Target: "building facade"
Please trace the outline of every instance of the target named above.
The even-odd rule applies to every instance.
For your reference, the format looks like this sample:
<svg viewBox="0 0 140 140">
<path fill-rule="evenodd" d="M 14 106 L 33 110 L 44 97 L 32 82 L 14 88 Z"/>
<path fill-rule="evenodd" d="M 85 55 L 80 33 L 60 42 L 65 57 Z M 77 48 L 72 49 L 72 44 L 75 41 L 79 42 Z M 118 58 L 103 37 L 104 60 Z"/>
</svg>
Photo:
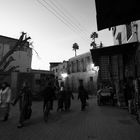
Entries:
<svg viewBox="0 0 140 140">
<path fill-rule="evenodd" d="M 69 59 L 68 62 L 68 70 L 67 85 L 69 85 L 69 86 L 73 91 L 77 92 L 78 90 L 79 82 L 82 81 L 84 86 L 87 90 L 89 93 L 90 94 L 96 94 L 96 83 L 98 72 L 98 68 L 96 67 L 94 67 L 94 65 L 92 61 L 91 54 L 92 53 L 89 52 L 82 54 L 75 57 Z"/>
<path fill-rule="evenodd" d="M 56 81 L 57 79 L 59 83 L 59 87 L 62 81 L 63 82 L 64 82 L 66 77 L 67 77 L 68 65 L 68 61 L 63 60 L 65 61 L 61 62 L 54 62 L 50 63 L 50 71 L 52 71 L 54 73 Z"/>
<path fill-rule="evenodd" d="M 103 48 L 97 49 L 93 49 L 91 50 L 93 61 L 98 67 L 99 65 L 98 81 L 99 85 L 105 85 L 110 84 L 115 88 L 117 97 L 118 101 L 118 105 L 120 106 L 124 106 L 125 105 L 124 98 L 124 94 L 122 90 L 122 84 L 128 77 L 136 78 L 140 76 L 140 47 L 139 43 L 140 37 L 140 28 L 139 30 L 140 25 L 140 21 L 136 21 L 127 24 L 114 27 L 112 27 L 112 32 L 114 40 L 114 45 L 112 46 L 108 46 Z"/>
<path fill-rule="evenodd" d="M 59 82 L 59 86 L 60 85 L 62 81 L 65 85 L 65 87 L 69 87 L 73 92 L 77 92 L 78 90 L 79 82 L 82 81 L 84 86 L 90 94 L 96 94 L 96 83 L 98 72 L 98 67 L 95 67 L 92 61 L 91 54 L 92 53 L 88 52 L 83 54 L 70 58 L 68 61 L 62 61 L 64 62 L 57 64 L 59 65 L 53 65 L 53 69 L 51 65 L 50 67 L 52 68 L 51 71 L 55 74 L 56 80 L 57 78 Z M 52 64 L 51 62 L 50 65 Z"/>
<path fill-rule="evenodd" d="M 0 85 L 3 82 L 8 82 L 10 84 L 12 91 L 12 97 L 15 97 L 17 93 L 18 93 L 21 88 L 24 81 L 28 82 L 28 84 L 32 91 L 33 98 L 36 99 L 41 99 L 40 93 L 42 92 L 45 87 L 47 83 L 51 80 L 54 80 L 54 74 L 52 72 L 44 70 L 37 70 L 33 69 L 29 72 L 1 72 L 0 75 Z"/>
<path fill-rule="evenodd" d="M 119 44 L 123 44 L 135 42 L 139 42 L 140 40 L 140 20 L 136 21 L 134 21 L 124 25 L 117 26 L 112 28 L 113 37 L 114 39 L 114 43 L 115 45 Z M 125 74 L 127 77 L 130 76 L 134 77 L 138 76 L 139 78 L 140 74 L 140 65 L 139 67 L 140 61 L 140 47 L 139 43 L 138 43 L 135 56 L 133 56 L 131 53 L 129 57 L 133 57 L 136 59 L 134 60 L 135 59 L 131 59 L 130 64 L 127 65 L 125 70 Z M 128 72 L 129 70 L 129 74 Z"/>
<path fill-rule="evenodd" d="M 127 43 L 139 41 L 140 39 L 140 33 L 139 35 L 140 31 L 140 27 L 139 29 L 140 25 L 140 21 L 133 21 L 135 22 L 131 22 L 127 24 L 118 26 L 112 27 L 112 32 L 114 41 L 114 45 Z"/>
<path fill-rule="evenodd" d="M 9 56 L 4 64 L 5 70 L 3 71 L 11 71 L 9 70 L 14 71 L 25 72 L 29 72 L 31 70 L 32 54 L 32 48 L 29 47 L 29 43 L 27 42 L 22 48 L 20 47 L 14 51 L 14 53 Z M 19 39 L 16 39 L 4 36 L 0 36 L 0 62 L 5 55 L 9 51 L 15 46 L 18 40 Z"/>
</svg>

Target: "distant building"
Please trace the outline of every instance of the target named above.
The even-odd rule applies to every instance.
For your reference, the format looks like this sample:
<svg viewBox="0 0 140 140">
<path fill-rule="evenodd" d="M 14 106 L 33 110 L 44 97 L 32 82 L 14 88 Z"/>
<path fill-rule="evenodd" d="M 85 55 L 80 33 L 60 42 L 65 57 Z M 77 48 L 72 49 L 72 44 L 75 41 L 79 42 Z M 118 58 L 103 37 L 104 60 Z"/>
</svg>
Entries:
<svg viewBox="0 0 140 140">
<path fill-rule="evenodd" d="M 69 85 L 72 90 L 77 92 L 78 90 L 79 82 L 82 81 L 84 85 L 84 86 L 90 93 L 91 94 L 96 94 L 96 83 L 98 72 L 98 68 L 96 67 L 94 67 L 94 65 L 92 61 L 91 54 L 92 53 L 88 52 L 83 54 L 82 54 L 75 57 L 69 59 L 68 64 L 68 70 L 67 85 Z"/>
<path fill-rule="evenodd" d="M 54 74 L 56 78 L 58 78 L 59 72 L 59 67 L 61 66 L 58 66 L 62 64 L 62 62 L 50 62 L 50 72 L 51 70 Z"/>
<path fill-rule="evenodd" d="M 50 63 L 50 72 L 51 70 L 54 74 L 56 79 L 58 80 L 60 86 L 61 82 L 63 82 L 65 76 L 64 76 L 67 72 L 68 65 L 68 61 L 63 60 L 65 61 L 61 62 L 54 62 Z"/>
<path fill-rule="evenodd" d="M 10 57 L 6 60 L 10 62 L 6 67 L 5 71 L 11 70 L 14 71 L 25 72 L 29 72 L 31 70 L 32 54 L 32 48 L 29 47 L 29 43 L 28 42 L 21 48 L 20 46 L 20 48 L 15 50 L 15 51 L 12 55 L 8 56 Z M 0 60 L 2 60 L 2 59 L 7 52 L 14 47 L 18 40 L 19 39 L 16 39 L 4 36 L 0 36 Z"/>
<path fill-rule="evenodd" d="M 50 71 L 56 72 L 55 71 L 57 70 L 55 68 L 60 64 L 63 62 L 50 62 Z"/>
<path fill-rule="evenodd" d="M 77 92 L 78 91 L 79 81 L 82 81 L 84 85 L 84 86 L 90 94 L 96 94 L 96 83 L 98 72 L 98 67 L 94 67 L 94 63 L 93 65 L 92 60 L 90 52 L 88 52 L 71 58 L 67 61 L 64 61 L 60 63 L 50 63 L 51 70 L 55 75 L 55 76 L 58 80 L 60 86 L 61 82 L 64 82 L 65 86 L 70 88 L 73 92 Z M 56 64 L 54 65 L 52 67 L 52 64 Z"/>
</svg>

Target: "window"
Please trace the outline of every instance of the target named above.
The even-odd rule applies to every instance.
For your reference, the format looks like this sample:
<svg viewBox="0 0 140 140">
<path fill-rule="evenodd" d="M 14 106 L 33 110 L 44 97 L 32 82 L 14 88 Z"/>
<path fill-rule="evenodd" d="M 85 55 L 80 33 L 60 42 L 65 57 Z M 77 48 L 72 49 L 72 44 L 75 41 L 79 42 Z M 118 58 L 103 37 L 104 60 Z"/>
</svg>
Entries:
<svg viewBox="0 0 140 140">
<path fill-rule="evenodd" d="M 116 31 L 116 27 L 114 27 L 112 28 L 113 32 L 113 36 L 115 36 Z"/>
<path fill-rule="evenodd" d="M 72 73 L 74 73 L 74 62 L 72 62 Z"/>
<path fill-rule="evenodd" d="M 81 72 L 84 72 L 84 61 L 85 60 L 81 59 Z"/>
<path fill-rule="evenodd" d="M 127 40 L 129 40 L 130 36 L 131 38 L 132 32 L 131 23 L 127 24 L 126 25 L 126 30 L 127 36 Z"/>
<path fill-rule="evenodd" d="M 86 72 L 86 61 L 87 60 L 83 59 L 83 72 Z"/>
<path fill-rule="evenodd" d="M 41 81 L 38 79 L 36 79 L 36 84 L 39 85 L 40 85 Z"/>
<path fill-rule="evenodd" d="M 76 60 L 77 68 L 77 72 L 81 71 L 80 70 L 80 67 L 79 60 Z"/>
<path fill-rule="evenodd" d="M 118 40 L 119 44 L 122 44 L 122 37 L 120 32 L 119 32 L 116 39 Z"/>
<path fill-rule="evenodd" d="M 71 67 L 70 63 L 68 63 L 67 67 L 67 71 L 69 75 L 71 72 L 70 67 Z"/>
<path fill-rule="evenodd" d="M 86 57 L 87 64 L 91 63 L 90 62 L 90 57 L 88 57 L 90 56 Z"/>
<path fill-rule="evenodd" d="M 93 77 L 90 77 L 90 81 L 93 82 Z"/>
</svg>

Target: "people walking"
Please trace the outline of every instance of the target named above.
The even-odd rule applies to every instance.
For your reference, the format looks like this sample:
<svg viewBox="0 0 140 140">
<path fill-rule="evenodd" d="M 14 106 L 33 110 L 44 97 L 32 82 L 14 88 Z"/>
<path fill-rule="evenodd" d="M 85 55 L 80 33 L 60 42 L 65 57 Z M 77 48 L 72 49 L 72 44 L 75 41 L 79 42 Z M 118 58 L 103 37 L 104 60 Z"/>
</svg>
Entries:
<svg viewBox="0 0 140 140">
<path fill-rule="evenodd" d="M 19 123 L 17 127 L 20 128 L 21 128 L 25 125 L 23 124 L 26 120 L 30 119 L 32 110 L 31 111 L 32 101 L 32 96 L 31 89 L 30 89 L 28 84 L 27 82 L 23 82 L 23 84 L 21 90 L 20 89 L 19 93 L 15 99 L 13 105 L 15 105 L 19 100 L 20 115 L 19 119 Z"/>
<path fill-rule="evenodd" d="M 58 93 L 58 98 L 57 96 L 58 100 L 58 102 L 57 113 L 59 110 L 64 111 L 64 105 L 65 95 L 66 93 L 65 88 L 63 83 L 61 83 L 60 90 Z"/>
<path fill-rule="evenodd" d="M 6 82 L 2 83 L 2 85 L 0 91 L 0 113 L 2 110 L 2 114 L 1 112 L 3 119 L 3 121 L 7 121 L 9 116 L 10 108 L 11 94 L 11 89 L 8 83 Z"/>
<path fill-rule="evenodd" d="M 69 111 L 71 106 L 71 99 L 74 99 L 74 97 L 71 90 L 70 91 L 70 86 L 69 88 L 68 86 L 66 91 L 64 103 L 65 107 L 65 111 Z"/>
<path fill-rule="evenodd" d="M 78 90 L 78 99 L 80 99 L 81 103 L 81 111 L 85 110 L 85 108 L 87 104 L 86 100 L 88 99 L 88 95 L 84 87 L 82 82 L 81 82 L 79 87 Z"/>
<path fill-rule="evenodd" d="M 43 106 L 43 110 L 44 112 L 45 105 L 48 104 L 46 103 L 50 101 L 50 109 L 53 110 L 53 102 L 55 98 L 55 89 L 52 83 L 53 82 L 49 82 L 48 84 L 43 91 L 43 97 L 44 101 Z"/>
</svg>

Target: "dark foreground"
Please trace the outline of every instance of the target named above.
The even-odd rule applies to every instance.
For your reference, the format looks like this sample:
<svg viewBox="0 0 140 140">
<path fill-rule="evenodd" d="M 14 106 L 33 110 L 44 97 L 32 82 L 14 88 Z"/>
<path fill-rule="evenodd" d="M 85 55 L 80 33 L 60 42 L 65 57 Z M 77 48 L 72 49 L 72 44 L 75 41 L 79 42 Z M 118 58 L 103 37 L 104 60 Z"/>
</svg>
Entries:
<svg viewBox="0 0 140 140">
<path fill-rule="evenodd" d="M 46 124 L 43 120 L 42 109 L 42 102 L 34 102 L 33 105 L 33 113 L 30 121 L 26 123 L 26 127 L 19 129 L 17 127 L 18 115 L 18 107 L 11 107 L 11 115 L 8 121 L 6 122 L 0 122 L 0 140 L 140 140 L 140 126 L 136 121 L 133 116 L 130 116 L 126 110 L 115 107 L 107 106 L 102 106 L 98 107 L 96 103 L 96 98 L 93 98 L 89 99 L 89 104 L 90 104 L 86 111 L 82 112 L 81 110 L 80 112 L 80 106 L 79 102 L 76 97 L 75 99 L 72 103 L 71 111 L 66 113 L 67 112 L 56 112 L 56 102 L 54 107 L 54 111 L 50 114 L 49 120 Z"/>
</svg>

